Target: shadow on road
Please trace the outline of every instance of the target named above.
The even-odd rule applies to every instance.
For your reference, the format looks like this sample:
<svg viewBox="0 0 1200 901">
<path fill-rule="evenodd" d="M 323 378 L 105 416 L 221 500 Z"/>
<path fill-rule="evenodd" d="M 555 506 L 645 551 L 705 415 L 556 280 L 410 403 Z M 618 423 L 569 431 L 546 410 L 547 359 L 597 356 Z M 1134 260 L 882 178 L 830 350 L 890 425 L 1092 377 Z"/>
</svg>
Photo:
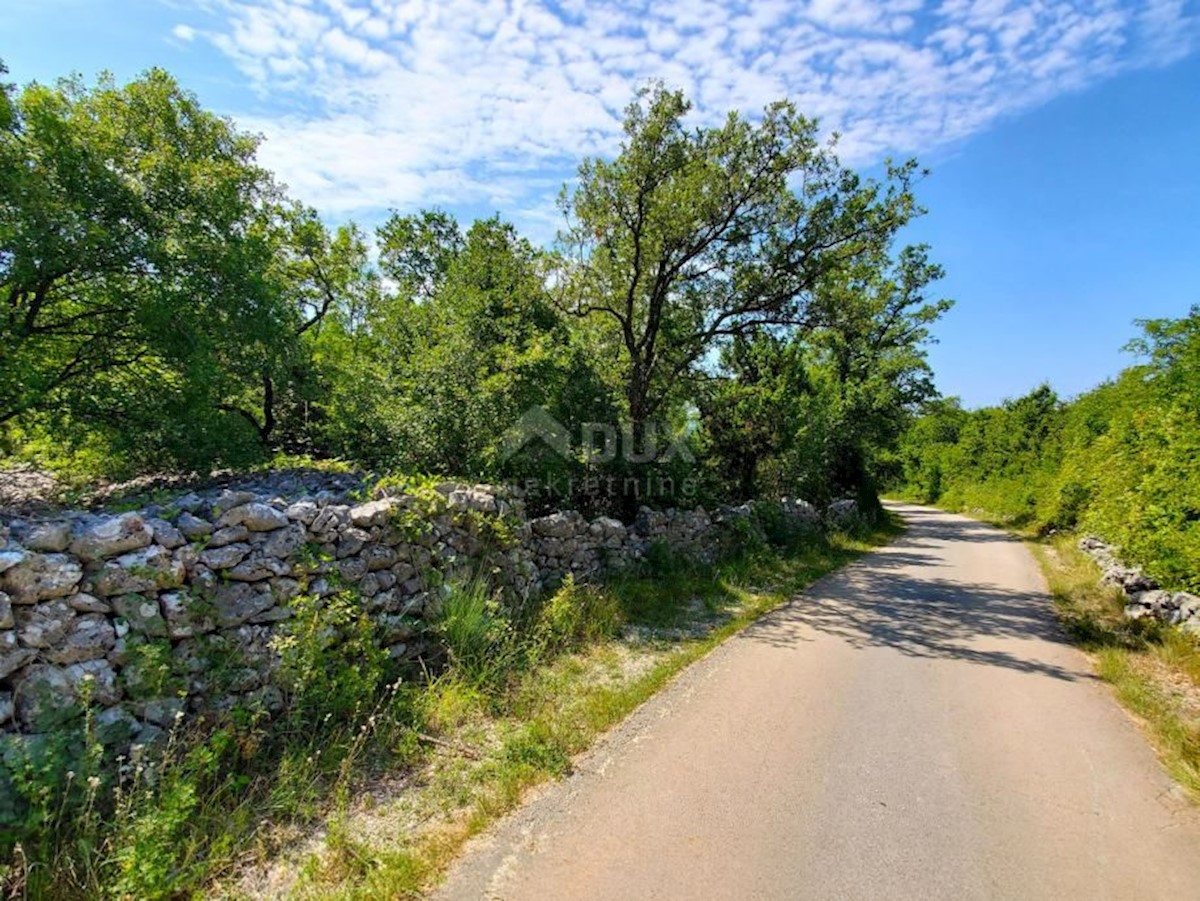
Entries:
<svg viewBox="0 0 1200 901">
<path fill-rule="evenodd" d="M 948 577 L 947 543 L 980 541 L 1017 543 L 1011 537 L 987 527 L 949 518 L 946 514 L 905 508 L 910 531 L 892 547 L 863 559 L 745 631 L 744 636 L 751 640 L 787 647 L 815 639 L 814 631 L 841 638 L 854 648 L 888 647 L 911 657 L 958 660 L 1072 681 L 1093 676 L 1036 659 L 1036 647 L 1007 642 L 1002 639 L 1036 639 L 1063 644 L 1067 642 L 1043 594 L 1009 589 L 990 582 L 965 582 Z"/>
<path fill-rule="evenodd" d="M 911 543 L 916 535 L 927 541 L 951 541 L 1011 543 L 1016 540 L 1007 533 L 981 523 L 959 520 L 951 520 L 941 511 L 904 507 L 904 517 L 909 525 L 910 532 L 907 540 Z"/>
</svg>

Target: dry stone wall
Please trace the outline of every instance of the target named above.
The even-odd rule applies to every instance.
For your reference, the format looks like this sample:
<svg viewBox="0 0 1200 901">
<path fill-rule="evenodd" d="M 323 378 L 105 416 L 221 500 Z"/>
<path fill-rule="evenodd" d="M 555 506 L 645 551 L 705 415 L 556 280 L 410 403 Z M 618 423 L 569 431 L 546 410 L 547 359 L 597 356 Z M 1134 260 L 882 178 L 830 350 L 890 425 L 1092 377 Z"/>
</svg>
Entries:
<svg viewBox="0 0 1200 901">
<path fill-rule="evenodd" d="M 1079 541 L 1080 548 L 1093 559 L 1102 570 L 1102 584 L 1120 588 L 1125 596 L 1124 616 L 1129 619 L 1151 618 L 1170 625 L 1176 625 L 1200 638 L 1200 597 L 1186 592 L 1174 592 L 1162 590 L 1156 581 L 1139 568 L 1125 565 L 1118 558 L 1117 549 L 1095 536 L 1086 536 Z"/>
<path fill-rule="evenodd" d="M 654 544 L 695 560 L 712 560 L 733 522 L 750 516 L 749 506 L 714 512 L 644 509 L 632 525 L 569 511 L 528 519 L 519 497 L 491 487 L 445 484 L 421 493 L 385 492 L 363 501 L 361 485 L 348 477 L 328 476 L 317 479 L 265 482 L 187 494 L 126 513 L 71 512 L 42 518 L 0 520 L 0 732 L 29 734 L 45 729 L 57 712 L 85 699 L 100 708 L 96 721 L 101 739 L 112 744 L 152 741 L 186 712 L 241 704 L 277 709 L 285 699 L 271 677 L 278 661 L 277 637 L 286 630 L 298 596 L 324 598 L 347 589 L 364 605 L 391 657 L 410 661 L 430 651 L 422 625 L 437 612 L 445 584 L 483 574 L 513 599 L 526 599 L 557 584 L 569 573 L 581 579 L 638 562 Z M 820 527 L 821 517 L 804 501 L 784 500 L 780 511 L 794 526 Z"/>
</svg>

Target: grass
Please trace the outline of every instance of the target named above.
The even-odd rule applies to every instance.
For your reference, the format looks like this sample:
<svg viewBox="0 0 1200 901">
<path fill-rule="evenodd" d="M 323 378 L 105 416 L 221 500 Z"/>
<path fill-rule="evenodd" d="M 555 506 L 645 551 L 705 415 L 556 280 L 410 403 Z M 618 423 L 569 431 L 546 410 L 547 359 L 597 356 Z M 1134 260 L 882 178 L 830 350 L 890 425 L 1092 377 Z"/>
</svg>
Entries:
<svg viewBox="0 0 1200 901">
<path fill-rule="evenodd" d="M 631 576 L 597 587 L 567 586 L 567 591 L 593 594 L 587 601 L 606 623 L 618 608 L 625 625 L 607 639 L 588 634 L 570 651 L 549 654 L 542 663 L 481 681 L 474 666 L 448 672 L 423 690 L 419 703 L 425 751 L 401 789 L 383 793 L 362 789 L 366 801 L 341 811 L 323 837 L 312 837 L 298 852 L 223 888 L 231 898 L 280 893 L 302 898 L 381 899 L 415 897 L 437 881 L 466 841 L 518 805 L 530 788 L 571 772 L 572 758 L 675 678 L 684 668 L 816 579 L 898 533 L 899 525 L 893 522 L 861 540 L 839 537 L 783 553 L 761 553 L 722 566 L 677 568 L 656 578 Z M 463 615 L 485 620 L 477 601 L 464 602 Z"/>
<path fill-rule="evenodd" d="M 1100 585 L 1098 566 L 1077 548 L 1074 536 L 1060 535 L 1030 544 L 1046 576 L 1059 617 L 1070 635 L 1093 659 L 1100 677 L 1111 684 L 1119 701 L 1140 720 L 1163 762 L 1173 777 L 1190 792 L 1194 800 L 1200 801 L 1200 643 L 1181 630 L 1146 620 L 1127 621 L 1122 614 L 1124 599 L 1120 589 Z"/>
</svg>

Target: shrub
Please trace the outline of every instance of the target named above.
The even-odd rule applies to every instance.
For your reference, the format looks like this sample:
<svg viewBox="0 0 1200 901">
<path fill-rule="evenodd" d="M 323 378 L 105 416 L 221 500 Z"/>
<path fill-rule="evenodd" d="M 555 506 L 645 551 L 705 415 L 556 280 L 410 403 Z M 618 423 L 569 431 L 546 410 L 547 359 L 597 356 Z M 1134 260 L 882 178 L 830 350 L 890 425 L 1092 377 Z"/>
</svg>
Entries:
<svg viewBox="0 0 1200 901">
<path fill-rule="evenodd" d="M 445 646 L 453 672 L 471 684 L 483 687 L 498 687 L 515 663 L 517 649 L 514 627 L 498 599 L 491 594 L 485 582 L 477 579 L 466 583 L 447 582 L 439 611 L 434 619 L 433 630 Z"/>
<path fill-rule="evenodd" d="M 377 640 L 375 624 L 364 609 L 359 598 L 351 592 L 342 592 L 326 598 L 303 594 L 292 601 L 293 616 L 273 643 L 280 656 L 279 681 L 288 695 L 287 716 L 294 726 L 304 727 L 327 717 L 346 719 L 358 713 L 377 696 L 385 684 L 388 655 Z"/>
<path fill-rule="evenodd" d="M 531 643 L 534 656 L 543 659 L 570 650 L 609 639 L 618 633 L 625 618 L 618 599 L 610 592 L 599 586 L 577 583 L 570 574 L 557 591 L 544 603 L 532 632 Z"/>
</svg>

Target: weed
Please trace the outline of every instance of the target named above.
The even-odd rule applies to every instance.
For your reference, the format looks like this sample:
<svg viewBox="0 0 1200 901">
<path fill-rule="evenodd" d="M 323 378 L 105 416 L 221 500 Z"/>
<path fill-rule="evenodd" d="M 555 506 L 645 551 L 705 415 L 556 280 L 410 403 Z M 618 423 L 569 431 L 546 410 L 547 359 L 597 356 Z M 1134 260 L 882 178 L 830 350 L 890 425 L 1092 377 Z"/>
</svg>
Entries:
<svg viewBox="0 0 1200 901">
<path fill-rule="evenodd" d="M 518 662 L 520 654 L 513 624 L 500 601 L 488 588 L 486 582 L 477 579 L 464 583 L 446 583 L 438 615 L 433 624 L 433 629 L 445 646 L 455 674 L 470 684 L 483 688 L 497 688 Z"/>
</svg>

